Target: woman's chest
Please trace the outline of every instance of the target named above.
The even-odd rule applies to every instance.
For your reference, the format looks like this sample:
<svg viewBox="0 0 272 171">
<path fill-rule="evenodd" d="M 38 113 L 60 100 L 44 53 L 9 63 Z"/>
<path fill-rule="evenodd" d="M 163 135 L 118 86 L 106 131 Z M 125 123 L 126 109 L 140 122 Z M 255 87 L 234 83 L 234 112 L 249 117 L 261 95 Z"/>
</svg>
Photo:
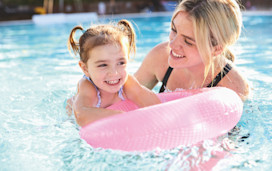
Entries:
<svg viewBox="0 0 272 171">
<path fill-rule="evenodd" d="M 161 82 L 164 79 L 166 83 L 165 82 L 166 89 L 168 89 L 170 91 L 174 91 L 177 89 L 193 89 L 202 87 L 203 80 L 199 80 L 192 77 L 188 74 L 187 74 L 182 70 L 173 69 L 172 72 L 167 74 L 165 72 L 164 74 L 161 78 Z"/>
</svg>

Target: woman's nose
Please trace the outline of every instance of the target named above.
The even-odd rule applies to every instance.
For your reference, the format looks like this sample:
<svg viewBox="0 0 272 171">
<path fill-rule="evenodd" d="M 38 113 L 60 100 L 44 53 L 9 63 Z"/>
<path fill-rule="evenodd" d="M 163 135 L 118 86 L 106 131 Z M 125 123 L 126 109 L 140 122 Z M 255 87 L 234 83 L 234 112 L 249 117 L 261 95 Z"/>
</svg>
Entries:
<svg viewBox="0 0 272 171">
<path fill-rule="evenodd" d="M 178 42 L 178 37 L 176 36 L 171 36 L 170 39 L 169 45 L 171 49 L 177 49 L 181 48 L 181 46 Z"/>
</svg>

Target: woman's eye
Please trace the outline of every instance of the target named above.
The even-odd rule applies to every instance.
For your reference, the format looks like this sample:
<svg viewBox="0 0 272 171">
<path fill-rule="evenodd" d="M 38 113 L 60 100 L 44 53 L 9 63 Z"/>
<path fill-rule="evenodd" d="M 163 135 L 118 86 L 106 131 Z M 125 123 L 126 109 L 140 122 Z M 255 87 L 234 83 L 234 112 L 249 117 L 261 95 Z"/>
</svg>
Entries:
<svg viewBox="0 0 272 171">
<path fill-rule="evenodd" d="M 192 46 L 193 44 L 187 41 L 187 39 L 184 40 L 184 41 L 187 45 Z"/>
<path fill-rule="evenodd" d="M 171 31 L 175 32 L 176 33 L 177 33 L 176 29 L 173 27 L 171 27 Z"/>
</svg>

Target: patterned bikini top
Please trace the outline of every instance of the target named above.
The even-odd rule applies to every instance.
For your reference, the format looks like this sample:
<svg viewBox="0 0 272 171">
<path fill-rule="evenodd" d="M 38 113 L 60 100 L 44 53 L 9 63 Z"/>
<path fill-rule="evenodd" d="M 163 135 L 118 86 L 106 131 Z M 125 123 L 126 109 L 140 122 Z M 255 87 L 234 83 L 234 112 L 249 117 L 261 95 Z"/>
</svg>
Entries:
<svg viewBox="0 0 272 171">
<path fill-rule="evenodd" d="M 90 78 L 85 75 L 83 75 L 83 79 L 84 78 L 91 82 L 94 86 L 97 92 L 98 103 L 97 103 L 96 107 L 98 107 L 99 108 L 101 104 L 101 97 L 100 92 L 98 88 L 91 79 L 92 78 Z M 123 86 L 119 89 L 118 93 L 118 97 L 123 101 L 126 99 L 123 97 Z"/>
</svg>

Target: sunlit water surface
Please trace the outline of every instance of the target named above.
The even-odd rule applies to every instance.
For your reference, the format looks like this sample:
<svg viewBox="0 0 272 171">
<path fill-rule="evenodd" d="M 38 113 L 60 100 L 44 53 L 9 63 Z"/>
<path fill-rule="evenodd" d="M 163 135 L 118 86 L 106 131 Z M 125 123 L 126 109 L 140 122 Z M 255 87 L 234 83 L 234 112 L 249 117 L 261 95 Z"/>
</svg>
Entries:
<svg viewBox="0 0 272 171">
<path fill-rule="evenodd" d="M 182 170 L 189 170 L 194 167 L 199 168 L 199 164 L 207 162 L 217 157 L 214 152 L 223 150 L 228 152 L 213 168 L 217 170 L 271 170 L 272 148 L 272 118 L 271 114 L 272 88 L 272 33 L 272 15 L 251 15 L 243 14 L 244 28 L 240 39 L 233 49 L 237 56 L 236 64 L 249 81 L 252 88 L 251 99 L 245 102 L 243 115 L 235 130 L 215 141 L 207 140 L 196 146 L 185 147 L 181 146 L 174 149 L 165 151 L 158 149 L 148 152 L 142 153 L 136 152 L 132 153 L 110 150 L 94 149 L 78 136 L 78 126 L 65 114 L 65 100 L 74 94 L 77 82 L 81 78 L 82 74 L 77 64 L 77 60 L 68 53 L 66 43 L 70 31 L 77 23 L 53 25 L 36 25 L 31 23 L 17 24 L 0 24 L 0 95 L 0 170 Z M 149 50 L 157 44 L 168 39 L 170 16 L 161 17 L 127 18 L 138 25 L 137 40 L 138 51 L 136 57 L 129 63 L 129 73 L 134 73 Z M 99 20 L 99 22 L 109 21 L 104 18 Z M 90 23 L 82 23 L 84 27 Z"/>
</svg>

